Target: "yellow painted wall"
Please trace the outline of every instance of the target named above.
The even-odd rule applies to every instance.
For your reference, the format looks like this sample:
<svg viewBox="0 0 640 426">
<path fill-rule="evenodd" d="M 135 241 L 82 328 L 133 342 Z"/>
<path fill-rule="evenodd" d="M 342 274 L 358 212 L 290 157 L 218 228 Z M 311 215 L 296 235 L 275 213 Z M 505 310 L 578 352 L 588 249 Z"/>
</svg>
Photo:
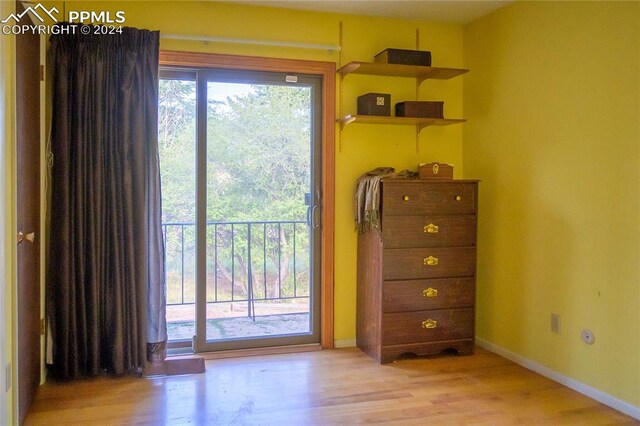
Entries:
<svg viewBox="0 0 640 426">
<path fill-rule="evenodd" d="M 2 323 L 0 333 L 0 351 L 0 378 L 0 425 L 13 425 L 14 417 L 14 387 L 5 393 L 5 365 L 11 364 L 15 368 L 14 358 L 15 342 L 14 334 L 15 318 L 14 304 L 16 276 L 15 261 L 16 257 L 15 242 L 16 217 L 14 212 L 15 200 L 15 129 L 13 125 L 15 117 L 15 37 L 2 35 L 0 39 L 0 49 L 1 53 L 0 66 L 0 114 L 0 177 L 0 239 L 0 293 L 0 319 Z M 9 2 L 1 1 L 0 6 L 0 16 L 6 16 L 15 10 L 15 2 Z M 11 381 L 15 384 L 15 375 L 12 371 Z"/>
<path fill-rule="evenodd" d="M 477 333 L 484 339 L 634 405 L 640 406 L 640 113 L 640 2 L 518 2 L 464 27 L 464 65 L 472 70 L 464 84 L 464 107 L 469 123 L 464 126 L 464 175 L 481 179 L 478 266 L 478 293 Z M 589 346 L 580 341 L 580 331 L 587 327 L 595 333 L 595 345 Z M 550 333 L 550 313 L 561 314 L 561 334 Z"/>
<path fill-rule="evenodd" d="M 125 11 L 127 26 L 160 30 L 162 34 L 187 34 L 336 45 L 340 43 L 339 22 L 343 22 L 343 56 L 336 52 L 274 47 L 167 40 L 161 40 L 161 49 L 316 60 L 333 62 L 372 61 L 374 55 L 388 47 L 416 48 L 416 29 L 420 30 L 420 48 L 432 51 L 434 66 L 462 67 L 462 25 L 430 24 L 387 19 L 278 9 L 213 2 L 168 1 L 154 2 L 68 2 L 63 6 L 67 9 Z M 356 178 L 369 169 L 380 166 L 391 166 L 400 169 L 410 168 L 415 170 L 420 162 L 437 161 L 455 164 L 457 177 L 462 175 L 462 127 L 458 126 L 424 129 L 421 135 L 417 154 L 415 128 L 407 126 L 353 125 L 345 128 L 341 135 L 338 127 L 336 145 L 335 340 L 346 345 L 355 340 L 356 244 L 352 208 L 352 195 Z M 391 93 L 393 103 L 405 100 L 415 100 L 415 81 L 410 79 L 349 75 L 342 85 L 342 99 L 338 85 L 337 104 L 344 114 L 355 113 L 357 96 L 369 92 Z M 426 100 L 445 100 L 445 115 L 454 118 L 462 117 L 462 77 L 448 81 L 428 81 L 422 84 L 419 95 Z M 62 12 L 61 2 L 46 2 L 58 6 Z"/>
<path fill-rule="evenodd" d="M 81 2 L 66 1 L 65 9 L 125 10 L 126 25 L 160 30 L 164 33 L 191 34 L 329 44 L 340 44 L 339 21 L 343 21 L 343 53 L 298 49 L 162 40 L 163 49 L 332 61 L 344 63 L 353 60 L 368 61 L 384 47 L 415 48 L 415 28 L 420 28 L 420 47 L 433 51 L 434 65 L 472 68 L 468 76 L 444 82 L 428 81 L 420 88 L 421 99 L 445 100 L 445 115 L 470 119 L 466 125 L 424 129 L 416 154 L 415 129 L 402 126 L 350 125 L 337 135 L 336 146 L 336 254 L 335 337 L 339 342 L 355 339 L 356 238 L 352 218 L 352 194 L 355 178 L 372 167 L 387 165 L 402 169 L 433 160 L 454 163 L 457 177 L 465 177 L 482 179 L 480 203 L 478 302 L 478 336 L 633 404 L 640 405 L 640 199 L 638 189 L 640 173 L 640 3 L 518 2 L 466 26 L 419 23 L 386 19 L 282 10 L 212 2 Z M 338 88 L 337 109 L 344 114 L 355 112 L 355 97 L 370 91 L 391 93 L 393 102 L 415 98 L 414 82 L 406 79 L 351 75 Z M 579 331 L 588 327 L 596 333 L 596 344 L 588 347 L 579 341 Z M 550 312 L 561 314 L 561 334 L 549 333 Z"/>
</svg>

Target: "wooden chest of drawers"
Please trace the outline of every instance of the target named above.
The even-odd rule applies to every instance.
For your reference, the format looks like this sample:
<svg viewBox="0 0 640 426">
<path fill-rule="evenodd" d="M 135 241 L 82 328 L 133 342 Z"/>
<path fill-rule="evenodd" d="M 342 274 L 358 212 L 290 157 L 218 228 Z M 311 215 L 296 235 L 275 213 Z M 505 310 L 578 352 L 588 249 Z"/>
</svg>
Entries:
<svg viewBox="0 0 640 426">
<path fill-rule="evenodd" d="M 478 182 L 467 180 L 437 181 L 392 179 L 383 181 L 381 199 L 382 232 L 370 231 L 359 235 L 358 248 L 357 329 L 357 347 L 381 363 L 387 363 L 406 353 L 421 355 L 435 354 L 447 349 L 457 350 L 459 354 L 469 354 L 473 352 L 474 337 L 477 204 Z"/>
</svg>

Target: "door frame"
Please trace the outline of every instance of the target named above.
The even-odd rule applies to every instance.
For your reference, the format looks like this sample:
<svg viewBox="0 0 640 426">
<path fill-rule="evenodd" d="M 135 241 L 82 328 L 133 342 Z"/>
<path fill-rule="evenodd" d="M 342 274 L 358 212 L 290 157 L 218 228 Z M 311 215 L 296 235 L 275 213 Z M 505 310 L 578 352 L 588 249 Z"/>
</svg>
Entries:
<svg viewBox="0 0 640 426">
<path fill-rule="evenodd" d="M 321 280 L 320 284 L 321 304 L 321 325 L 320 336 L 322 349 L 330 349 L 334 347 L 334 247 L 335 213 L 335 80 L 336 70 L 335 63 L 327 62 L 231 55 L 161 50 L 159 57 L 159 66 L 223 69 L 282 72 L 316 75 L 322 77 L 322 131 L 321 150 L 322 154 L 321 187 L 322 196 L 321 211 L 322 222 L 321 235 Z"/>
</svg>

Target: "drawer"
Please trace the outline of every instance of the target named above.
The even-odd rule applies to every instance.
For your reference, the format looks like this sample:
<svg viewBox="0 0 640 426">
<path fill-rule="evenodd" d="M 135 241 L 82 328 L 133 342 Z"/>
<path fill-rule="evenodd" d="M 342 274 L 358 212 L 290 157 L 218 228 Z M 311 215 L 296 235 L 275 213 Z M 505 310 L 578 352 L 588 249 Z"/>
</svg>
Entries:
<svg viewBox="0 0 640 426">
<path fill-rule="evenodd" d="M 382 345 L 392 345 L 409 343 L 430 342 L 471 338 L 474 334 L 474 308 L 462 308 L 460 309 L 453 309 L 399 313 L 387 313 L 383 315 L 382 340 Z"/>
<path fill-rule="evenodd" d="M 453 278 L 422 280 L 388 281 L 383 282 L 383 312 L 400 312 L 465 307 L 473 307 L 475 300 L 475 278 Z"/>
<path fill-rule="evenodd" d="M 382 197 L 382 207 L 383 215 L 389 216 L 408 215 L 419 215 L 432 213 L 437 214 L 470 214 L 475 213 L 477 205 L 477 182 L 431 182 L 392 180 L 383 182 Z"/>
<path fill-rule="evenodd" d="M 476 247 L 437 247 L 435 248 L 384 249 L 383 260 L 383 280 L 398 280 L 455 277 L 470 277 L 475 275 Z"/>
<path fill-rule="evenodd" d="M 385 248 L 437 247 L 442 246 L 474 246 L 476 239 L 476 215 L 452 215 L 448 216 L 436 215 L 404 216 L 394 216 L 384 215 L 382 227 L 383 242 Z"/>
</svg>

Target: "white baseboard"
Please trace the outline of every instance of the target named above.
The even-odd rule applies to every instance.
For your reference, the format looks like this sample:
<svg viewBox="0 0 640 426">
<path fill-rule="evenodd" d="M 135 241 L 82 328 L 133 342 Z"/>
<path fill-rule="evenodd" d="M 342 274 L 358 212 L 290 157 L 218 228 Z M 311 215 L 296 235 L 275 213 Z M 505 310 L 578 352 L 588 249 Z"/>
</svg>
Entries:
<svg viewBox="0 0 640 426">
<path fill-rule="evenodd" d="M 343 348 L 355 347 L 356 345 L 356 340 L 354 339 L 346 339 L 342 340 L 335 340 L 334 342 L 334 346 L 336 349 Z"/>
<path fill-rule="evenodd" d="M 640 420 L 640 408 L 578 381 L 565 376 L 558 372 L 547 367 L 485 340 L 476 336 L 476 344 L 481 347 L 489 351 L 497 354 L 511 361 L 537 373 L 572 389 L 610 407 L 636 419 Z"/>
</svg>

